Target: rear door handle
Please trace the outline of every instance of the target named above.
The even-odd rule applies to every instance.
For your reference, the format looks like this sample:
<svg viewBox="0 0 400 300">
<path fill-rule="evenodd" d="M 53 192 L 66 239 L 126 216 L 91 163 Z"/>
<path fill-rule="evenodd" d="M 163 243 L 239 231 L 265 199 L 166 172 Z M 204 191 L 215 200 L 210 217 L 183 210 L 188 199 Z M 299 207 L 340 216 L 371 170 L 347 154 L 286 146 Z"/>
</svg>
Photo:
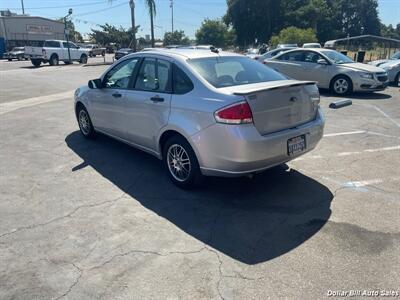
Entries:
<svg viewBox="0 0 400 300">
<path fill-rule="evenodd" d="M 154 102 L 164 102 L 164 98 L 157 96 L 153 96 L 155 97 L 151 97 L 150 100 Z"/>
<path fill-rule="evenodd" d="M 120 98 L 123 96 L 119 93 L 115 93 L 111 95 L 115 98 Z"/>
</svg>

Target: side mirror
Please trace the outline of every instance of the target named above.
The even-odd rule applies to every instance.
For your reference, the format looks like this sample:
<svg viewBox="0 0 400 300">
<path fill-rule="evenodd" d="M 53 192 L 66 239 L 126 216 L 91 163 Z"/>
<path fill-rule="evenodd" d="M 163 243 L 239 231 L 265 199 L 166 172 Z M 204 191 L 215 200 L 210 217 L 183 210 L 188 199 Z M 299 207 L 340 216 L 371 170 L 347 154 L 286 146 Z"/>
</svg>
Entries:
<svg viewBox="0 0 400 300">
<path fill-rule="evenodd" d="M 317 64 L 324 65 L 328 65 L 328 62 L 324 59 L 318 59 Z"/>
<path fill-rule="evenodd" d="M 89 80 L 88 85 L 89 88 L 92 89 L 101 89 L 102 87 L 102 83 L 101 79 L 95 79 L 93 80 Z"/>
</svg>

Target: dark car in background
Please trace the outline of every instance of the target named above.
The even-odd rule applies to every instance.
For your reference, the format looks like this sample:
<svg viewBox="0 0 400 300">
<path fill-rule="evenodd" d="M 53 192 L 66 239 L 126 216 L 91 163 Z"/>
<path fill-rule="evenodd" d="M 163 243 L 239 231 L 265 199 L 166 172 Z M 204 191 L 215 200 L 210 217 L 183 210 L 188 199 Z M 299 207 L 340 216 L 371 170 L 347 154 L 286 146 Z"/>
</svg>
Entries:
<svg viewBox="0 0 400 300">
<path fill-rule="evenodd" d="M 121 58 L 126 55 L 134 52 L 134 50 L 130 48 L 122 48 L 118 50 L 115 53 L 115 59 L 117 60 Z"/>
<path fill-rule="evenodd" d="M 3 57 L 7 59 L 9 60 L 7 61 L 12 61 L 13 59 L 22 60 L 26 59 L 25 56 L 25 48 L 23 47 L 13 47 L 11 51 L 4 53 Z"/>
</svg>

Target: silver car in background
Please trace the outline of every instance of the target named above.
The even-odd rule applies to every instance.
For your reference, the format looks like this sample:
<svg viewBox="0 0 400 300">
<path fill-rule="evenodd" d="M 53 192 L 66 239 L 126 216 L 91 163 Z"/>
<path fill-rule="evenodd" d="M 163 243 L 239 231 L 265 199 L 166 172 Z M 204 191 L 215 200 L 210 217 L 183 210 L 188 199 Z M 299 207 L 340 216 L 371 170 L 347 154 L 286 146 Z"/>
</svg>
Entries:
<svg viewBox="0 0 400 300">
<path fill-rule="evenodd" d="M 290 47 L 286 48 L 278 48 L 267 52 L 260 56 L 255 59 L 259 61 L 262 63 L 264 63 L 264 60 L 269 59 L 278 55 L 284 52 L 295 49 L 297 47 Z"/>
<path fill-rule="evenodd" d="M 330 89 L 334 93 L 341 95 L 353 92 L 374 91 L 384 90 L 388 85 L 388 74 L 384 69 L 370 65 L 361 63 L 357 63 L 348 57 L 336 51 L 327 49 L 302 49 L 300 48 L 283 53 L 268 60 L 263 61 L 266 65 L 292 78 L 300 80 L 311 80 L 316 82 L 320 88 Z"/>
<path fill-rule="evenodd" d="M 400 84 L 400 59 L 398 60 L 390 60 L 384 63 L 379 65 L 379 67 L 385 70 L 388 74 L 388 76 L 389 82 L 394 84 L 395 86 L 399 86 Z"/>
<path fill-rule="evenodd" d="M 319 105 L 320 99 L 318 89 L 314 82 L 308 81 L 289 80 L 281 74 L 245 56 L 225 52 L 183 49 L 141 52 L 128 55 L 116 62 L 98 79 L 89 81 L 88 86 L 79 87 L 75 93 L 75 111 L 81 133 L 89 139 L 99 132 L 145 151 L 161 159 L 170 178 L 178 186 L 188 188 L 199 182 L 203 175 L 218 176 L 241 176 L 256 173 L 291 160 L 315 148 L 323 135 L 324 119 Z"/>
</svg>

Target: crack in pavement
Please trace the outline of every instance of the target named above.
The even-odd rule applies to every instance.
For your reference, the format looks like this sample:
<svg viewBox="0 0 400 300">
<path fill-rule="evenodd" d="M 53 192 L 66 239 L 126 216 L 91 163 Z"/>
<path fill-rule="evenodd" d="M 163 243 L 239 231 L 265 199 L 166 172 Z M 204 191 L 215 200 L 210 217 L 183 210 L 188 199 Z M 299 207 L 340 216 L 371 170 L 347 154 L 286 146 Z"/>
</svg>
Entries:
<svg viewBox="0 0 400 300">
<path fill-rule="evenodd" d="M 97 207 L 97 206 L 101 206 L 108 203 L 114 203 L 124 198 L 134 186 L 135 186 L 142 174 L 143 173 L 140 173 L 131 185 L 127 188 L 126 192 L 123 192 L 123 194 L 114 199 L 109 200 L 98 203 L 91 204 L 87 204 L 76 207 L 74 210 L 65 215 L 55 218 L 43 223 L 28 225 L 30 226 L 23 226 L 15 229 L 9 232 L 4 233 L 0 235 L 0 239 L 7 236 L 20 232 L 20 231 L 34 229 L 34 228 L 46 226 L 52 223 L 71 217 L 81 209 Z"/>
<path fill-rule="evenodd" d="M 19 227 L 9 232 L 4 233 L 0 235 L 0 238 L 2 238 L 9 235 L 20 232 L 20 231 L 33 229 L 38 227 L 42 227 L 61 220 L 70 217 L 76 213 L 80 210 L 86 208 L 90 208 L 103 205 L 109 203 L 115 202 L 121 199 L 125 196 L 125 192 L 124 194 L 120 196 L 115 199 L 105 201 L 98 203 L 92 204 L 88 204 L 76 207 L 73 211 L 65 215 L 55 218 L 43 223 L 33 224 L 32 225 Z"/>
<path fill-rule="evenodd" d="M 79 274 L 78 276 L 70 286 L 65 293 L 64 293 L 60 296 L 54 299 L 57 300 L 58 300 L 67 296 L 72 290 L 79 282 L 83 274 L 83 270 L 76 265 L 77 264 L 72 263 L 73 267 L 78 270 Z"/>
</svg>

